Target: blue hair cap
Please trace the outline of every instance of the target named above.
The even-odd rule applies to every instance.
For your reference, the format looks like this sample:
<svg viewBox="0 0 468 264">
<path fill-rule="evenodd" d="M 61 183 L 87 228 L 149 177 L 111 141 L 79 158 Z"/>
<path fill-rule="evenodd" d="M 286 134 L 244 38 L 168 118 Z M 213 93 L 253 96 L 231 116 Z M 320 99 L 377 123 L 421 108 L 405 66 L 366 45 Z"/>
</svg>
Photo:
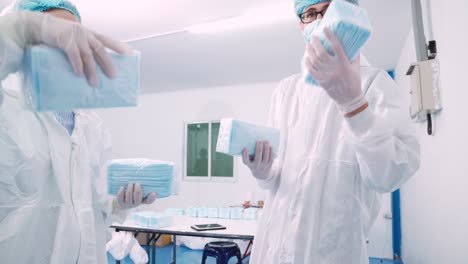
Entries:
<svg viewBox="0 0 468 264">
<path fill-rule="evenodd" d="M 68 1 L 64 0 L 18 0 L 15 5 L 17 10 L 24 10 L 36 12 L 42 12 L 53 9 L 63 9 L 68 11 L 75 15 L 81 23 L 81 17 L 75 5 Z"/>
<path fill-rule="evenodd" d="M 323 2 L 330 2 L 333 0 L 295 0 L 294 2 L 296 14 L 298 15 L 304 12 L 309 6 L 317 4 Z M 359 2 L 359 0 L 346 0 L 346 1 L 357 5 Z"/>
</svg>

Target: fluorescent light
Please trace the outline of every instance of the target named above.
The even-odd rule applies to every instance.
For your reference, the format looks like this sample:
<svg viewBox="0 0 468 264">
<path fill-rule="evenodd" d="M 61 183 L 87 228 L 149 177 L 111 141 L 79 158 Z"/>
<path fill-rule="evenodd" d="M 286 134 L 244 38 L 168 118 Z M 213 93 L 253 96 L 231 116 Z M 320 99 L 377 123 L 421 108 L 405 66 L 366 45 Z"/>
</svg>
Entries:
<svg viewBox="0 0 468 264">
<path fill-rule="evenodd" d="M 261 8 L 250 9 L 242 15 L 225 19 L 223 19 L 208 23 L 190 26 L 186 30 L 192 33 L 209 33 L 224 32 L 230 30 L 234 30 L 265 25 L 275 24 L 279 22 L 296 20 L 292 10 L 292 5 L 288 3 L 282 4 L 268 5 Z"/>
</svg>

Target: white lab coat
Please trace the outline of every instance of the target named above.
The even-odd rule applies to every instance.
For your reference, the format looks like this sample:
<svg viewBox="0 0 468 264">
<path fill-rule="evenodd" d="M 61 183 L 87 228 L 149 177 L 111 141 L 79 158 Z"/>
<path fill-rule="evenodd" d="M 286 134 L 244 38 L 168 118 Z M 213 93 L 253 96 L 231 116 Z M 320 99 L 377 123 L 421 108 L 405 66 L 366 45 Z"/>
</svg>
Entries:
<svg viewBox="0 0 468 264">
<path fill-rule="evenodd" d="M 386 72 L 372 68 L 362 59 L 362 88 L 371 107 L 353 118 L 346 120 L 323 89 L 305 84 L 301 76 L 296 75 L 282 81 L 273 96 L 270 119 L 271 125 L 281 129 L 281 139 L 279 156 L 268 179 L 259 181 L 260 186 L 270 190 L 254 244 L 251 260 L 253 264 L 273 263 L 318 264 L 364 264 L 369 262 L 366 246 L 366 241 L 371 227 L 379 212 L 381 193 L 390 192 L 398 188 L 419 169 L 419 143 L 413 132 L 408 113 L 408 107 L 402 105 L 402 99 L 397 86 Z"/>
<path fill-rule="evenodd" d="M 1 263 L 67 264 L 71 263 L 94 264 L 107 263 L 105 244 L 109 221 L 121 219 L 126 213 L 113 210 L 112 199 L 107 196 L 105 172 L 104 165 L 110 153 L 111 143 L 109 135 L 103 127 L 101 119 L 91 111 L 77 111 L 74 131 L 71 138 L 66 129 L 59 124 L 51 113 L 36 113 L 27 109 L 22 96 L 20 78 L 16 72 L 20 67 L 22 51 L 2 33 L 0 37 L 0 79 L 1 83 L 0 90 L 0 259 Z"/>
</svg>

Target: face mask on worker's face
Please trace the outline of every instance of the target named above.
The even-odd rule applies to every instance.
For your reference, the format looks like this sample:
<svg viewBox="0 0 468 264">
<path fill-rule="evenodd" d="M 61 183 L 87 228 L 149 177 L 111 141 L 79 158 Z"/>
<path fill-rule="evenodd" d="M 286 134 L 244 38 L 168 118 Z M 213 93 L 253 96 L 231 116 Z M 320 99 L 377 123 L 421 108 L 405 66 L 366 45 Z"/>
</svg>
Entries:
<svg viewBox="0 0 468 264">
<path fill-rule="evenodd" d="M 319 27 L 322 20 L 323 19 L 317 19 L 311 23 L 310 24 L 306 26 L 303 33 L 305 41 L 308 43 L 310 43 L 312 35 L 313 32 Z"/>
</svg>

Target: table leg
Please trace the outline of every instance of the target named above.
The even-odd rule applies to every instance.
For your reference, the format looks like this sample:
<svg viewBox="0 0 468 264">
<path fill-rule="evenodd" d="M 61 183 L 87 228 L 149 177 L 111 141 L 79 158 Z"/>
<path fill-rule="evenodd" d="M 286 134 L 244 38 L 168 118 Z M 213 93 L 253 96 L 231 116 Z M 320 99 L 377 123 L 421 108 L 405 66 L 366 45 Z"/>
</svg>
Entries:
<svg viewBox="0 0 468 264">
<path fill-rule="evenodd" d="M 250 240 L 250 241 L 243 255 L 242 260 L 244 260 L 248 257 L 250 256 L 250 252 L 249 251 L 253 244 L 253 240 Z"/>
<path fill-rule="evenodd" d="M 158 242 L 158 241 L 161 236 L 161 234 L 157 235 L 158 234 L 154 234 L 154 240 L 153 245 L 151 249 L 153 252 L 153 260 L 152 258 L 151 263 L 156 264 L 156 242 Z"/>
<path fill-rule="evenodd" d="M 156 244 L 158 239 L 159 239 L 161 235 L 157 235 L 156 233 L 151 233 L 151 235 L 149 239 L 147 240 L 147 244 L 148 250 L 147 248 L 148 257 L 154 259 L 150 262 L 155 263 L 156 259 Z M 151 256 L 149 252 L 151 248 Z"/>
<path fill-rule="evenodd" d="M 173 235 L 173 260 L 172 264 L 176 264 L 176 253 L 177 249 L 176 240 L 176 235 Z"/>
<path fill-rule="evenodd" d="M 147 232 L 146 235 L 146 251 L 149 258 L 150 255 L 150 233 Z"/>
</svg>

